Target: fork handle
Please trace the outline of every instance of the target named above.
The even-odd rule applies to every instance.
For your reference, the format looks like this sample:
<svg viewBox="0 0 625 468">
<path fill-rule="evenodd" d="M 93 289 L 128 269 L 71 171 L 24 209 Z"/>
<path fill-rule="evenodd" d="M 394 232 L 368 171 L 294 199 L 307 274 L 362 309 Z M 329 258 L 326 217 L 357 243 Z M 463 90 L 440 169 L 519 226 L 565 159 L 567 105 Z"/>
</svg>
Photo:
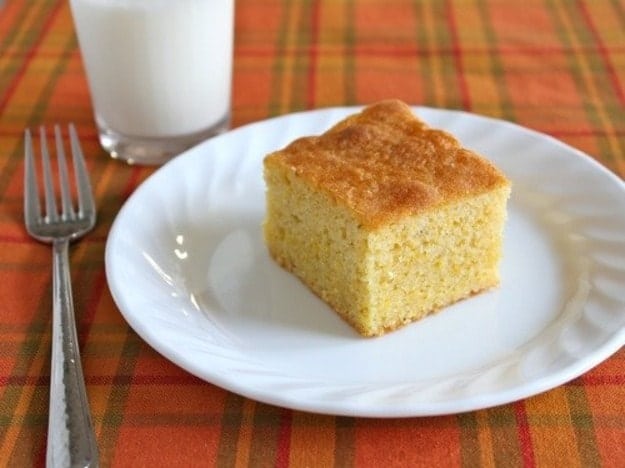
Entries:
<svg viewBox="0 0 625 468">
<path fill-rule="evenodd" d="M 68 254 L 69 239 L 53 241 L 53 286 L 52 351 L 47 450 L 47 467 L 69 466 L 92 467 L 98 465 L 97 445 L 90 415 L 79 351 L 73 304 Z"/>
</svg>

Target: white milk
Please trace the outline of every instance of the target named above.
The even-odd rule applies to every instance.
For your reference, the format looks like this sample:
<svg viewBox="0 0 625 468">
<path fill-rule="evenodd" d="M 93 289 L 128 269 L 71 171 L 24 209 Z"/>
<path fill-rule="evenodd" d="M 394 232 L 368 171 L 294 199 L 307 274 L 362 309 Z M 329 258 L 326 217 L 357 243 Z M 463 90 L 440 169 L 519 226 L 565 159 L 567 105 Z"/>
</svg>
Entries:
<svg viewBox="0 0 625 468">
<path fill-rule="evenodd" d="M 229 115 L 232 60 L 234 0 L 70 0 L 96 115 L 100 123 L 121 134 L 146 137 L 166 137 L 198 132 L 213 126 Z"/>
</svg>

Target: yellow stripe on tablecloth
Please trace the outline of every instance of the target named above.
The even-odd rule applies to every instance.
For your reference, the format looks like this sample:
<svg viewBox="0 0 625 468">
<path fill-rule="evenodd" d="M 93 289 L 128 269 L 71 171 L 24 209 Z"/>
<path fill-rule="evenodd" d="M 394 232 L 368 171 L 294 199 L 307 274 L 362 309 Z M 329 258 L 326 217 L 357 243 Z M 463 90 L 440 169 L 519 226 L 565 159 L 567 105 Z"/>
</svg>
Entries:
<svg viewBox="0 0 625 468">
<path fill-rule="evenodd" d="M 344 2 L 324 1 L 320 3 L 318 14 L 318 23 L 325 26 L 318 31 L 317 43 L 312 45 L 318 52 L 314 54 L 315 62 L 308 65 L 313 68 L 312 72 L 315 79 L 311 97 L 315 107 L 328 107 L 342 104 L 347 84 L 345 75 L 347 57 L 345 46 L 351 45 L 342 43 L 343 39 L 342 34 L 349 26 L 349 20 L 345 11 L 347 7 Z"/>
<path fill-rule="evenodd" d="M 479 454 L 480 466 L 483 468 L 496 467 L 493 448 L 493 438 L 488 418 L 488 414 L 486 410 L 476 411 L 477 431 L 477 438 L 479 449 Z"/>
<path fill-rule="evenodd" d="M 289 459 L 290 466 L 333 466 L 335 459 L 335 418 L 331 416 L 315 415 L 308 413 L 298 412 L 294 412 L 291 430 L 290 450 Z M 319 430 L 320 424 L 324 430 Z"/>
<path fill-rule="evenodd" d="M 256 406 L 256 402 L 246 399 L 243 402 L 240 430 L 236 446 L 235 468 L 245 468 L 249 466 L 251 445 L 252 445 L 254 422 L 254 414 Z"/>
</svg>

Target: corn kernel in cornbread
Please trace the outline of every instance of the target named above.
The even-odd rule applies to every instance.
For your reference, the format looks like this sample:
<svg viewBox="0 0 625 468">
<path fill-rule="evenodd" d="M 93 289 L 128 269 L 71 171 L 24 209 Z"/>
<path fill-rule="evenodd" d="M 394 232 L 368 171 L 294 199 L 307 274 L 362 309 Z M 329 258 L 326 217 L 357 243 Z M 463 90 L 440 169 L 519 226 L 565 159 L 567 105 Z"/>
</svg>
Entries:
<svg viewBox="0 0 625 468">
<path fill-rule="evenodd" d="M 390 100 L 374 104 L 340 122 L 322 135 L 300 138 L 286 147 L 267 156 L 264 161 L 267 205 L 264 233 L 269 253 L 279 264 L 296 275 L 361 334 L 367 336 L 381 335 L 457 301 L 498 285 L 503 230 L 510 184 L 504 175 L 487 160 L 465 148 L 450 134 L 429 127 L 414 116 L 410 108 L 400 101 Z"/>
</svg>

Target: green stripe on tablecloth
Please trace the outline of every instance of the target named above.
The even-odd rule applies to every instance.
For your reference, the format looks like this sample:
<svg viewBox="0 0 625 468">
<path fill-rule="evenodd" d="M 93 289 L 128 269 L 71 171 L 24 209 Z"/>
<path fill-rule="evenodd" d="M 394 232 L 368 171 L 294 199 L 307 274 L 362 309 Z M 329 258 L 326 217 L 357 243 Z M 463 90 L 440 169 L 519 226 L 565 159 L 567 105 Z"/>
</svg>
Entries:
<svg viewBox="0 0 625 468">
<path fill-rule="evenodd" d="M 511 121 L 517 120 L 512 104 L 512 100 L 507 86 L 505 80 L 505 70 L 497 46 L 499 39 L 496 34 L 489 16 L 489 6 L 485 0 L 476 0 L 476 7 L 482 23 L 482 30 L 488 43 L 493 45 L 494 51 L 490 54 L 487 53 L 491 67 L 491 73 L 495 78 L 496 89 L 498 94 L 499 107 L 500 113 L 499 117 Z"/>
<path fill-rule="evenodd" d="M 310 61 L 309 48 L 313 46 L 311 42 L 312 37 L 311 32 L 312 0 L 302 0 L 298 2 L 293 2 L 300 6 L 294 10 L 299 13 L 297 18 L 298 30 L 295 43 L 295 59 L 293 65 L 293 79 L 291 85 L 291 98 L 289 108 L 289 112 L 307 109 L 307 99 L 309 88 L 308 75 L 310 68 L 314 66 Z"/>
<path fill-rule="evenodd" d="M 444 2 L 433 0 L 422 4 L 421 10 L 417 13 L 419 20 L 416 25 L 423 30 L 423 37 L 418 39 L 425 49 L 424 59 L 423 88 L 425 92 L 425 104 L 435 107 L 450 108 L 461 108 L 460 88 L 458 82 L 459 71 L 454 55 L 448 52 L 452 50 L 454 46 L 453 40 L 455 32 L 450 26 L 447 20 L 450 14 L 451 4 L 446 6 Z M 442 85 L 439 89 L 439 81 Z M 432 31 L 433 35 L 428 34 Z"/>
<path fill-rule="evenodd" d="M 277 453 L 280 423 L 282 418 L 282 409 L 274 406 L 257 402 L 254 405 L 253 426 L 249 457 L 249 466 L 262 466 L 270 461 L 274 464 L 276 459 Z"/>
<path fill-rule="evenodd" d="M 517 421 L 515 409 L 513 405 L 507 405 L 489 409 L 487 417 L 492 436 L 494 461 L 496 466 L 507 466 L 511 460 L 521 460 L 521 450 L 519 443 Z"/>
<path fill-rule="evenodd" d="M 581 466 L 586 467 L 599 466 L 600 458 L 592 414 L 592 412 L 589 406 L 585 389 L 582 385 L 565 385 L 566 395 L 570 412 L 570 418 L 576 437 L 578 457 L 580 461 Z"/>
<path fill-rule="evenodd" d="M 592 43 L 592 39 L 579 17 L 579 11 L 573 7 L 567 0 L 550 0 L 546 2 L 553 19 L 555 29 L 564 45 L 572 50 L 572 54 L 567 54 L 570 75 L 579 91 L 581 98 L 581 103 L 589 122 L 593 128 L 607 128 L 609 132 L 614 132 L 614 123 L 619 121 L 617 116 L 623 112 L 618 110 L 618 106 L 614 106 L 611 95 L 605 95 L 606 82 L 603 76 L 595 77 L 596 73 L 591 76 L 587 76 L 580 70 L 587 67 L 593 70 L 600 70 L 602 66 L 596 54 L 583 52 L 582 47 Z M 609 137 L 596 136 L 601 158 L 609 164 L 614 165 L 613 151 L 610 146 Z M 623 143 L 615 138 L 611 143 L 619 147 L 621 154 L 624 154 Z M 592 93 L 597 94 L 599 101 L 594 101 L 587 98 Z M 572 24 L 573 31 L 569 34 L 566 24 L 568 22 Z"/>
<path fill-rule="evenodd" d="M 124 418 L 124 410 L 131 386 L 135 367 L 142 348 L 146 346 L 143 342 L 129 326 L 126 331 L 117 367 L 115 371 L 105 410 L 99 420 L 98 415 L 91 413 L 96 427 L 101 423 L 101 428 L 98 434 L 100 458 L 100 466 L 110 466 L 112 461 L 110 457 L 114 454 L 120 428 L 123 424 Z"/>
<path fill-rule="evenodd" d="M 421 80 L 423 84 L 423 95 L 422 102 L 414 103 L 437 107 L 438 103 L 436 98 L 434 72 L 435 65 L 431 51 L 433 46 L 430 43 L 425 24 L 425 10 L 426 6 L 424 2 L 413 2 L 413 13 L 416 19 L 415 24 L 414 38 L 418 56 L 421 63 L 420 70 Z"/>
<path fill-rule="evenodd" d="M 309 11 L 305 16 L 308 27 L 309 35 L 306 54 L 302 53 L 301 55 L 306 57 L 308 62 L 306 67 L 305 80 L 306 85 L 303 89 L 304 93 L 304 109 L 314 109 L 316 102 L 316 93 L 319 63 L 318 62 L 319 50 L 321 46 L 320 41 L 320 33 L 319 29 L 320 15 L 320 0 L 311 0 L 309 4 Z"/>
<path fill-rule="evenodd" d="M 448 54 L 444 53 L 439 56 L 442 62 L 442 74 L 445 90 L 447 91 L 443 107 L 448 108 L 459 108 L 468 110 L 468 95 L 465 95 L 465 90 L 462 84 L 464 78 L 461 63 L 460 51 L 456 42 L 456 35 L 454 18 L 453 3 L 448 0 L 444 1 L 440 1 L 433 0 L 431 7 L 433 10 L 434 17 L 438 17 L 436 28 L 436 42 L 441 50 L 453 50 L 455 53 Z"/>
<path fill-rule="evenodd" d="M 459 413 L 456 417 L 457 424 L 460 431 L 460 452 L 462 464 L 463 467 L 476 467 L 480 465 L 480 446 L 475 442 L 479 440 L 478 438 L 478 426 L 476 412 Z"/>
<path fill-rule="evenodd" d="M 309 50 L 311 43 L 311 0 L 300 2 L 291 2 L 284 0 L 282 10 L 283 14 L 280 24 L 280 29 L 276 57 L 274 64 L 274 79 L 272 85 L 272 93 L 269 106 L 272 114 L 280 114 L 303 110 L 307 108 L 307 99 L 309 88 L 308 77 L 309 67 L 314 65 L 310 63 Z M 282 102 L 283 89 L 288 86 L 289 91 L 286 102 Z M 295 34 L 288 34 L 293 23 L 297 25 Z M 290 82 L 286 79 L 290 77 Z"/>
<path fill-rule="evenodd" d="M 617 16 L 624 30 L 625 28 L 625 3 L 621 0 L 611 0 L 610 4 L 612 5 L 615 15 Z"/>
<path fill-rule="evenodd" d="M 335 436 L 334 459 L 334 467 L 338 468 L 354 466 L 355 442 L 355 418 L 341 416 L 337 416 L 335 419 Z"/>
<path fill-rule="evenodd" d="M 237 450 L 237 445 L 243 420 L 243 408 L 244 398 L 234 393 L 228 392 L 225 399 L 225 403 L 221 423 L 221 427 L 219 441 L 217 451 L 216 466 L 235 466 Z"/>
<path fill-rule="evenodd" d="M 356 40 L 354 24 L 355 10 L 355 0 L 345 0 L 344 7 L 345 9 L 346 25 L 343 35 L 344 43 L 344 48 L 343 52 L 344 56 L 344 85 L 343 98 L 345 105 L 354 105 L 358 104 L 358 98 L 356 94 L 356 81 L 355 46 Z"/>
<path fill-rule="evenodd" d="M 289 11 L 292 7 L 292 2 L 286 0 L 282 0 L 281 15 L 277 37 L 275 59 L 273 63 L 272 71 L 271 90 L 268 105 L 268 115 L 271 116 L 279 115 L 284 113 L 282 106 L 283 104 L 281 99 L 284 76 L 286 66 L 285 61 L 288 56 L 287 49 L 289 45 L 287 39 L 288 35 Z"/>
</svg>

